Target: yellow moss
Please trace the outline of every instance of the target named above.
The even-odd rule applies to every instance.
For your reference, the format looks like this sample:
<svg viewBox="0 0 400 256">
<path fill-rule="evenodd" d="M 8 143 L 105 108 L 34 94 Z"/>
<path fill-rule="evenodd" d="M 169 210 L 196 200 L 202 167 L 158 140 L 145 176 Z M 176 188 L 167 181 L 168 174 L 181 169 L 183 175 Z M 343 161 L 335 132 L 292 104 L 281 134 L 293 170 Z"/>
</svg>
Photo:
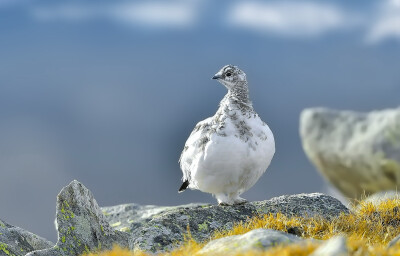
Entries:
<svg viewBox="0 0 400 256">
<path fill-rule="evenodd" d="M 288 229 L 293 228 L 300 230 L 302 237 L 325 240 L 338 235 L 342 235 L 348 237 L 348 246 L 350 251 L 350 255 L 373 255 L 390 256 L 388 255 L 400 256 L 400 245 L 387 249 L 387 243 L 400 233 L 400 199 L 393 199 L 382 202 L 378 206 L 371 203 L 361 202 L 356 211 L 349 214 L 342 214 L 336 218 L 329 220 L 319 217 L 310 218 L 306 217 L 288 217 L 282 214 L 268 214 L 261 216 L 255 217 L 246 222 L 235 224 L 231 230 L 221 230 L 213 234 L 212 239 L 218 239 L 226 236 L 243 234 L 254 229 L 261 228 L 268 228 L 287 232 Z M 273 256 L 277 255 L 288 256 L 295 255 L 302 256 L 308 255 L 314 251 L 318 245 L 317 243 L 308 242 L 308 243 L 284 245 L 275 247 L 266 251 L 249 251 L 235 256 Z M 159 254 L 159 256 L 176 256 L 193 255 L 201 249 L 205 243 L 196 243 L 188 231 L 183 245 L 169 253 Z M 116 247 L 111 251 L 98 254 L 90 254 L 90 256 L 149 256 L 152 254 L 147 254 L 143 252 L 134 252 Z"/>
</svg>

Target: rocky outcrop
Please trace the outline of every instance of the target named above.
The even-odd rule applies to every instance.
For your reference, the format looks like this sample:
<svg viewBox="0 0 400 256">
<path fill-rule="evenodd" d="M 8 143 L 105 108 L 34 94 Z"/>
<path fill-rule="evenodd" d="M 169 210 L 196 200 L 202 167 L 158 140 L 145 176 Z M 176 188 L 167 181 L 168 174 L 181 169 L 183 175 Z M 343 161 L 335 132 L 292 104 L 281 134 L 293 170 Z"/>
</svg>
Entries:
<svg viewBox="0 0 400 256">
<path fill-rule="evenodd" d="M 114 228 L 120 231 L 126 232 L 130 232 L 134 222 L 133 228 L 147 222 L 151 220 L 153 216 L 159 215 L 165 212 L 177 210 L 182 209 L 187 209 L 196 207 L 201 206 L 209 206 L 209 204 L 205 204 L 195 203 L 183 205 L 175 206 L 166 206 L 144 205 L 140 205 L 132 203 L 130 204 L 124 204 L 115 206 L 105 207 L 101 207 L 102 211 L 110 225 Z"/>
<path fill-rule="evenodd" d="M 346 196 L 352 198 L 356 198 L 382 191 L 395 190 L 400 184 L 400 108 L 363 113 L 348 111 L 339 111 L 322 108 L 305 109 L 300 115 L 300 133 L 304 150 L 312 163 L 316 166 L 320 173 Z"/>
<path fill-rule="evenodd" d="M 58 240 L 56 246 L 49 249 L 42 250 L 29 253 L 27 256 L 37 256 L 80 255 L 86 252 L 91 252 L 101 250 L 111 249 L 116 243 L 122 247 L 128 247 L 128 240 L 129 234 L 114 230 L 108 223 L 92 194 L 87 188 L 77 181 L 72 181 L 69 185 L 62 189 L 57 198 L 56 220 L 58 233 Z"/>
<path fill-rule="evenodd" d="M 232 255 L 238 253 L 244 253 L 251 250 L 266 250 L 274 246 L 280 245 L 284 245 L 296 242 L 300 242 L 305 240 L 294 235 L 270 229 L 256 229 L 241 235 L 235 235 L 222 238 L 214 240 L 205 245 L 198 253 L 197 255 Z"/>
<path fill-rule="evenodd" d="M 274 213 L 281 213 L 287 216 L 318 216 L 328 219 L 334 218 L 343 212 L 348 214 L 348 209 L 335 198 L 319 193 L 282 196 L 263 201 L 231 206 L 223 206 L 203 204 L 193 204 L 170 207 L 146 206 L 131 204 L 100 208 L 90 191 L 78 181 L 74 181 L 62 189 L 57 198 L 56 220 L 58 235 L 58 240 L 55 246 L 49 242 L 28 232 L 0 221 L 0 255 L 15 256 L 64 256 L 81 255 L 86 252 L 93 252 L 110 249 L 116 245 L 134 250 L 138 249 L 143 251 L 160 252 L 171 250 L 182 243 L 189 230 L 192 238 L 199 242 L 203 242 L 210 238 L 214 231 L 232 228 L 234 223 L 246 221 L 250 218 L 263 214 Z M 260 229 L 248 233 L 242 236 L 237 236 L 219 240 L 220 245 L 235 241 L 243 251 L 256 246 L 260 246 L 265 249 L 277 243 L 302 241 L 302 239 L 290 234 L 269 230 Z M 215 250 L 218 246 L 216 242 L 203 250 Z M 288 233 L 296 234 L 302 232 L 293 227 Z M 114 227 L 125 231 L 114 230 Z"/>
<path fill-rule="evenodd" d="M 233 223 L 242 221 L 243 222 L 256 215 L 270 213 L 281 213 L 288 216 L 321 216 L 329 219 L 337 216 L 343 212 L 348 212 L 348 209 L 335 198 L 319 193 L 312 194 L 303 194 L 277 197 L 270 200 L 247 203 L 243 205 L 229 206 L 206 205 L 187 208 L 180 208 L 171 210 L 155 215 L 147 221 L 132 223 L 130 246 L 132 250 L 138 249 L 152 252 L 169 250 L 184 240 L 184 237 L 189 227 L 192 238 L 200 242 L 207 240 L 214 231 L 232 227 Z"/>
<path fill-rule="evenodd" d="M 21 256 L 26 254 L 32 251 L 45 249 L 54 246 L 54 244 L 34 234 L 22 229 L 18 227 L 13 226 L 0 219 L 0 256 L 8 256 L 12 255 L 17 256 Z"/>
</svg>

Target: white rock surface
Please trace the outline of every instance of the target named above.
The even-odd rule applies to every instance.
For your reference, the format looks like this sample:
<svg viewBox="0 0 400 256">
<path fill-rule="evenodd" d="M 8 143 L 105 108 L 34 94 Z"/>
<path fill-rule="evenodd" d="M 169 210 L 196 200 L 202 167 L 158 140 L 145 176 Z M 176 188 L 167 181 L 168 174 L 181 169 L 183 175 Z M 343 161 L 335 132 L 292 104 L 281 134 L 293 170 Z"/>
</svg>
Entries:
<svg viewBox="0 0 400 256">
<path fill-rule="evenodd" d="M 349 255 L 349 251 L 347 246 L 347 242 L 346 238 L 341 236 L 337 236 L 330 239 L 326 241 L 315 250 L 311 255 L 312 256 L 345 256 Z"/>
<path fill-rule="evenodd" d="M 236 235 L 222 238 L 209 242 L 203 249 L 198 252 L 198 255 L 229 255 L 233 253 L 238 253 L 245 252 L 251 250 L 265 250 L 274 246 L 284 244 L 288 244 L 296 242 L 300 242 L 304 240 L 303 239 L 291 234 L 286 233 L 270 229 L 256 229 L 241 235 Z"/>
<path fill-rule="evenodd" d="M 300 118 L 300 133 L 304 150 L 311 162 L 315 165 L 322 175 L 347 197 L 356 198 L 387 190 L 395 190 L 400 184 L 400 108 L 375 111 L 368 113 L 361 113 L 350 111 L 340 111 L 323 108 L 312 108 L 302 111 Z"/>
</svg>

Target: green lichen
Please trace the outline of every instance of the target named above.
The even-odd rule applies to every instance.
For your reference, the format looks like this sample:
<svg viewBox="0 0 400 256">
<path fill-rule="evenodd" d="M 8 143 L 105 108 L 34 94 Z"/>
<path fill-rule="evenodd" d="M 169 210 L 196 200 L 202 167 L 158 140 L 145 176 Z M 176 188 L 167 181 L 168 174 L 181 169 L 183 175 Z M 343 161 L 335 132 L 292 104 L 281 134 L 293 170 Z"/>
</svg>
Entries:
<svg viewBox="0 0 400 256">
<path fill-rule="evenodd" d="M 4 243 L 0 243 L 0 251 L 3 251 L 6 255 L 11 256 L 18 256 L 14 254 L 9 251 L 8 246 L 8 245 Z"/>
<path fill-rule="evenodd" d="M 8 245 L 4 243 L 0 243 L 0 251 L 3 251 L 6 255 L 11 256 L 15 256 L 15 255 L 11 253 L 8 249 Z"/>
<path fill-rule="evenodd" d="M 61 242 L 64 243 L 66 242 L 66 237 L 64 235 L 61 239 Z"/>
<path fill-rule="evenodd" d="M 73 218 L 75 217 L 74 213 L 70 210 L 68 208 L 70 207 L 68 203 L 65 200 L 61 205 L 61 209 L 62 217 L 66 220 L 71 219 L 69 218 Z"/>
<path fill-rule="evenodd" d="M 76 228 L 74 226 L 70 226 L 70 228 L 69 226 L 66 232 L 68 236 L 69 235 L 73 233 L 73 232 Z"/>
<path fill-rule="evenodd" d="M 4 227 L 2 228 L 6 227 L 4 223 L 0 220 L 0 227 Z"/>
<path fill-rule="evenodd" d="M 201 231 L 207 231 L 208 229 L 208 224 L 205 222 L 201 224 L 198 224 L 198 230 Z"/>
</svg>

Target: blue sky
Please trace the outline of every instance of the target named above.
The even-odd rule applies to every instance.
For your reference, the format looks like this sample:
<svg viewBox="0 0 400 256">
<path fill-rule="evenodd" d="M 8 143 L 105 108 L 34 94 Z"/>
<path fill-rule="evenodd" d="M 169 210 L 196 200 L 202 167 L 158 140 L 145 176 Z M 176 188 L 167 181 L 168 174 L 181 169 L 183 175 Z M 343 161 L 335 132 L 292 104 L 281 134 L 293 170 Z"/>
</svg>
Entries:
<svg viewBox="0 0 400 256">
<path fill-rule="evenodd" d="M 103 206 L 131 202 L 146 204 L 173 205 L 194 202 L 216 202 L 211 196 L 197 191 L 177 194 L 181 176 L 177 161 L 186 139 L 197 122 L 215 113 L 218 103 L 226 92 L 224 87 L 210 79 L 224 64 L 236 64 L 246 72 L 250 85 L 250 93 L 255 109 L 270 126 L 276 136 L 277 152 L 268 171 L 244 197 L 250 200 L 263 200 L 278 195 L 304 192 L 327 191 L 326 184 L 304 155 L 298 134 L 298 120 L 301 109 L 316 106 L 365 111 L 398 106 L 400 90 L 400 1 L 196 1 L 95 1 L 20 1 L 0 0 L 0 166 L 2 181 L 0 188 L 1 218 L 9 222 L 55 241 L 54 220 L 56 193 L 73 179 L 78 179 L 92 190 L 98 202 Z"/>
</svg>

